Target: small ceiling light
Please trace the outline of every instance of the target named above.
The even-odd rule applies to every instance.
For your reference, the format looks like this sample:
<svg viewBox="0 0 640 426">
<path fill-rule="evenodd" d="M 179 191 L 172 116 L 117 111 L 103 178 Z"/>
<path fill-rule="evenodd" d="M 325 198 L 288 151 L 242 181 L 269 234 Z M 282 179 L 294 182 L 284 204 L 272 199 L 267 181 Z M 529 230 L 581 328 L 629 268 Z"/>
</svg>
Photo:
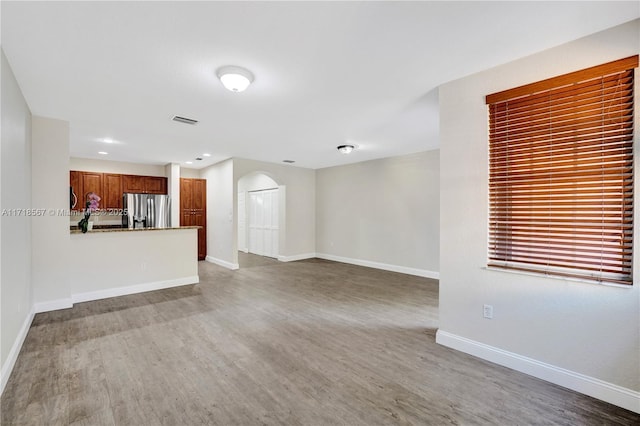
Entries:
<svg viewBox="0 0 640 426">
<path fill-rule="evenodd" d="M 102 142 L 108 144 L 113 144 L 114 142 L 114 140 L 110 138 L 106 138 L 102 139 Z"/>
<path fill-rule="evenodd" d="M 352 152 L 354 149 L 355 148 L 354 145 L 350 145 L 346 144 L 348 145 L 341 145 L 336 148 L 340 151 L 340 152 L 344 154 L 348 154 Z"/>
<path fill-rule="evenodd" d="M 209 157 L 212 155 L 208 153 L 204 153 L 203 156 L 204 157 Z"/>
<path fill-rule="evenodd" d="M 108 155 L 108 153 L 104 151 L 99 151 L 98 154 L 103 155 Z"/>
<path fill-rule="evenodd" d="M 233 92 L 242 92 L 253 82 L 254 78 L 253 74 L 249 71 L 243 68 L 236 66 L 226 66 L 221 68 L 216 72 L 224 87 Z"/>
<path fill-rule="evenodd" d="M 186 161 L 185 164 L 193 164 L 193 162 L 191 161 Z"/>
</svg>

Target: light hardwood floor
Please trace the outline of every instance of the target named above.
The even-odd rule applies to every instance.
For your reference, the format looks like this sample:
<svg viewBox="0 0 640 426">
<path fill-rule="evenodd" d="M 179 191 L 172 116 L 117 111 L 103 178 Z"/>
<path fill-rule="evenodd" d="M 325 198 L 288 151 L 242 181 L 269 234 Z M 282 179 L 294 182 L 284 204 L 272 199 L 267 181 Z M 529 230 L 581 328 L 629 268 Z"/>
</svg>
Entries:
<svg viewBox="0 0 640 426">
<path fill-rule="evenodd" d="M 288 263 L 241 254 L 241 269 L 234 272 L 200 261 L 200 284 L 80 304 L 71 309 L 36 315 L 1 402 L 1 424 L 120 425 L 325 425 L 432 424 L 507 425 L 552 424 L 567 425 L 640 424 L 640 417 L 630 412 L 525 375 L 437 345 L 434 338 L 438 320 L 438 283 L 432 280 L 315 259 Z"/>
</svg>

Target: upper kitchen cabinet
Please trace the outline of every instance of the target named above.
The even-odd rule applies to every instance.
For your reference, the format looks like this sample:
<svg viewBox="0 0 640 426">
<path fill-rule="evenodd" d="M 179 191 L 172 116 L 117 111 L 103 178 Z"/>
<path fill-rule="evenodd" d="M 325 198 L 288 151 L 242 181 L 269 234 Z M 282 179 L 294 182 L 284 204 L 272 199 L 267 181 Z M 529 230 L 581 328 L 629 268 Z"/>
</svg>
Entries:
<svg viewBox="0 0 640 426">
<path fill-rule="evenodd" d="M 147 193 L 154 194 L 167 194 L 167 177 L 145 177 L 145 189 Z"/>
<path fill-rule="evenodd" d="M 123 178 L 123 192 L 128 193 L 138 193 L 161 194 L 167 194 L 167 177 L 146 176 L 124 175 Z"/>
<path fill-rule="evenodd" d="M 100 203 L 101 208 L 112 209 L 123 209 L 123 176 L 119 174 L 112 174 L 104 173 L 104 193 L 101 195 L 102 199 Z"/>
<path fill-rule="evenodd" d="M 81 191 L 78 195 L 78 209 L 82 210 L 82 209 L 86 208 L 87 195 L 92 192 L 101 197 L 104 195 L 104 181 L 102 173 L 90 172 L 81 172 L 80 177 L 80 187 Z M 102 202 L 99 207 L 103 207 Z"/>
<path fill-rule="evenodd" d="M 84 206 L 79 203 L 82 191 L 80 187 L 80 176 L 82 172 L 76 171 L 70 171 L 70 185 L 71 189 L 70 196 L 71 197 L 70 202 L 70 206 L 71 210 L 81 210 Z"/>
<path fill-rule="evenodd" d="M 70 174 L 71 198 L 70 202 L 72 210 L 82 211 L 86 206 L 86 197 L 89 192 L 93 192 L 100 196 L 101 200 L 99 204 L 100 209 L 123 209 L 123 193 L 134 193 L 167 194 L 167 177 L 148 176 L 126 175 L 108 173 L 77 171 L 71 170 Z"/>
<path fill-rule="evenodd" d="M 145 193 L 145 187 L 144 176 L 128 175 L 123 175 L 123 193 Z"/>
</svg>

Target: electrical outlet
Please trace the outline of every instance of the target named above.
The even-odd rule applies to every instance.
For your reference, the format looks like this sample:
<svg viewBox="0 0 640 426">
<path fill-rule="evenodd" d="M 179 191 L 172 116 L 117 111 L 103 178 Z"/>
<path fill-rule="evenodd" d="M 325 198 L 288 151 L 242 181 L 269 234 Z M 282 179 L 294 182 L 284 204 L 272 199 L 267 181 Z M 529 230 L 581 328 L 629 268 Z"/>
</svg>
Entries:
<svg viewBox="0 0 640 426">
<path fill-rule="evenodd" d="M 492 319 L 493 317 L 493 307 L 494 306 L 485 304 L 483 307 L 483 317 L 488 319 Z"/>
</svg>

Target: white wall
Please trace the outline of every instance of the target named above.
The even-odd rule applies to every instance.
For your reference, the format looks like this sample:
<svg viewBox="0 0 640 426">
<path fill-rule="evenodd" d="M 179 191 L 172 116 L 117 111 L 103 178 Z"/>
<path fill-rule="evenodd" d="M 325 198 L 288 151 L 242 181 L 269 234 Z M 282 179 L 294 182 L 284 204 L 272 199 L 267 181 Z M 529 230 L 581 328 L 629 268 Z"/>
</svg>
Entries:
<svg viewBox="0 0 640 426">
<path fill-rule="evenodd" d="M 306 257 L 313 257 L 315 253 L 315 188 L 316 174 L 315 170 L 245 159 L 235 158 L 233 163 L 234 187 L 234 197 L 236 196 L 238 179 L 246 175 L 258 172 L 266 175 L 273 179 L 279 186 L 281 228 L 279 253 L 281 260 L 291 260 Z M 237 215 L 234 219 L 234 258 L 237 259 L 235 240 L 237 232 Z M 238 201 L 234 199 L 234 207 Z"/>
<path fill-rule="evenodd" d="M 316 183 L 317 221 L 316 225 L 317 251 L 321 257 L 354 262 L 436 278 L 439 270 L 439 150 L 433 150 L 415 154 L 369 161 L 317 170 Z"/>
<path fill-rule="evenodd" d="M 69 170 L 89 171 L 105 173 L 124 174 L 151 176 L 158 176 L 167 177 L 166 170 L 164 165 L 154 165 L 104 160 L 88 159 L 71 157 L 69 164 Z"/>
<path fill-rule="evenodd" d="M 146 286 L 148 290 L 198 282 L 197 245 L 197 229 L 172 229 L 165 230 L 118 232 L 101 232 L 81 234 L 71 234 L 70 239 L 70 249 L 73 266 L 69 273 L 70 296 L 73 302 L 77 302 L 128 293 L 117 290 L 128 287 Z M 136 292 L 144 290 L 138 288 Z"/>
<path fill-rule="evenodd" d="M 617 395 L 608 399 L 620 405 L 623 399 L 640 411 L 640 361 L 640 283 L 635 279 L 633 287 L 621 288 L 536 276 L 530 276 L 484 269 L 487 260 L 488 174 L 487 108 L 484 95 L 637 54 L 640 50 L 640 20 L 632 22 L 520 60 L 440 86 L 441 171 L 440 298 L 440 328 L 437 341 L 492 359 L 507 358 L 523 371 L 529 365 L 535 375 L 549 374 L 549 380 L 603 398 L 603 394 L 610 391 Z M 483 304 L 494 305 L 494 318 L 489 320 L 482 318 Z M 634 276 L 638 276 L 638 249 L 634 253 Z M 495 352 L 495 348 L 518 356 Z M 636 106 L 640 104 L 636 86 Z M 590 382 L 580 374 L 596 380 Z M 595 385 L 595 391 L 586 389 Z"/>
<path fill-rule="evenodd" d="M 0 219 L 0 302 L 1 306 L 0 317 L 1 334 L 0 339 L 0 360 L 2 372 L 0 391 L 4 388 L 25 334 L 31 320 L 32 291 L 31 272 L 31 218 L 25 215 L 14 216 L 1 214 Z M 0 210 L 9 209 L 27 209 L 31 207 L 31 114 L 3 51 L 0 50 L 1 97 L 0 194 Z"/>
<path fill-rule="evenodd" d="M 207 180 L 207 260 L 217 263 L 232 269 L 238 269 L 236 247 L 234 213 L 236 201 L 234 183 L 234 161 L 230 159 L 211 166 L 201 171 L 201 177 Z"/>
<path fill-rule="evenodd" d="M 34 208 L 45 209 L 47 213 L 43 216 L 34 217 L 32 221 L 32 276 L 34 292 L 34 303 L 56 299 L 68 293 L 69 253 L 69 218 L 61 213 L 69 210 L 69 122 L 34 116 L 32 123 L 32 179 L 32 204 Z"/>
<path fill-rule="evenodd" d="M 201 178 L 201 174 L 200 171 L 201 170 L 182 167 L 181 168 L 180 170 L 181 178 Z"/>
</svg>

